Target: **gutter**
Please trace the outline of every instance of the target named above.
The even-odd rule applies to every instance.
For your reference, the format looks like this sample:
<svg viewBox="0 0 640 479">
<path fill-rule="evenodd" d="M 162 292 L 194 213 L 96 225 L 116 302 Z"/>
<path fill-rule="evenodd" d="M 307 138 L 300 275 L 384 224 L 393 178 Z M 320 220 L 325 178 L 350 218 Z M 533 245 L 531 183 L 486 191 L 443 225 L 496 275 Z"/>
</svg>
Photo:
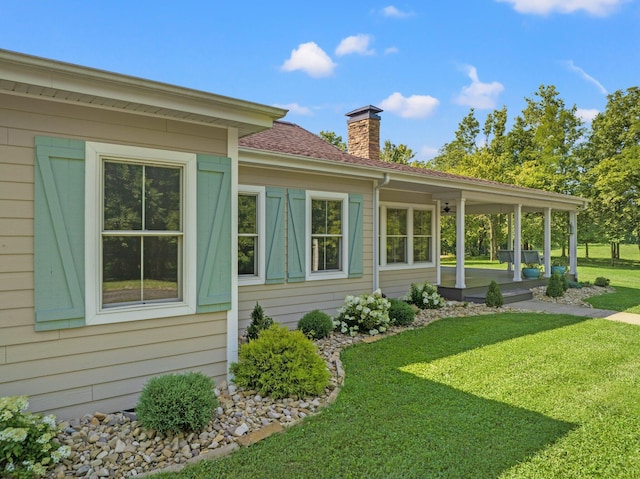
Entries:
<svg viewBox="0 0 640 479">
<path fill-rule="evenodd" d="M 379 289 L 379 242 L 379 195 L 380 189 L 388 185 L 390 181 L 390 173 L 385 173 L 383 178 L 374 182 L 373 209 L 373 291 Z"/>
</svg>

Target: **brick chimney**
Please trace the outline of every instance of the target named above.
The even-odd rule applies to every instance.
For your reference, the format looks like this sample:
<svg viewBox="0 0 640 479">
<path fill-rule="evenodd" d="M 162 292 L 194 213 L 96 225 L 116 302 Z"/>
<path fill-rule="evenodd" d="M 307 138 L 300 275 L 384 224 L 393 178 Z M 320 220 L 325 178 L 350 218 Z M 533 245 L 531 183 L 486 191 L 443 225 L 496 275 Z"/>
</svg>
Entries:
<svg viewBox="0 0 640 479">
<path fill-rule="evenodd" d="M 380 160 L 380 116 L 377 114 L 384 111 L 371 105 L 353 110 L 345 115 L 350 118 L 347 120 L 348 126 L 348 153 L 355 156 L 376 160 Z"/>
</svg>

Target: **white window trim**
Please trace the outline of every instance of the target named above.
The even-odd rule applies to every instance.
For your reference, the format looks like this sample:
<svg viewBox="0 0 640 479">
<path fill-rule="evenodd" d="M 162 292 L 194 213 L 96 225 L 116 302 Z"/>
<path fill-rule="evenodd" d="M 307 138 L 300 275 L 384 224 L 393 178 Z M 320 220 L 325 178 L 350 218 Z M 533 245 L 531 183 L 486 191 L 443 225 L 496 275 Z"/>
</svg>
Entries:
<svg viewBox="0 0 640 479">
<path fill-rule="evenodd" d="M 418 206 L 414 204 L 385 202 L 380 204 L 380 260 L 380 271 L 387 271 L 412 269 L 435 268 L 435 255 L 436 251 L 435 244 L 435 230 L 436 226 L 435 221 L 435 205 L 430 205 Z M 396 209 L 407 209 L 407 262 L 387 264 L 386 260 L 387 248 L 387 208 Z M 431 255 L 432 261 L 428 262 L 414 262 L 413 257 L 413 210 L 431 211 L 431 236 L 432 240 L 431 245 Z"/>
<path fill-rule="evenodd" d="M 121 145 L 92 142 L 86 142 L 85 189 L 85 307 L 86 325 L 95 325 L 178 316 L 196 313 L 197 297 L 196 288 L 197 216 L 197 158 L 195 154 Z M 151 164 L 183 167 L 183 209 L 182 213 L 183 229 L 183 245 L 181 270 L 183 301 L 116 307 L 101 309 L 101 292 L 102 274 L 101 259 L 102 255 L 101 236 L 101 225 L 103 214 L 102 189 L 102 159 L 114 159 L 126 161 L 142 161 Z"/>
<path fill-rule="evenodd" d="M 265 201 L 266 193 L 266 188 L 262 186 L 244 185 L 238 185 L 238 196 L 243 194 L 254 195 L 257 197 L 257 224 L 258 246 L 258 259 L 256 263 L 257 271 L 257 275 L 237 275 L 238 279 L 238 286 L 256 285 L 265 283 L 266 257 L 265 259 L 266 249 L 266 205 Z"/>
<path fill-rule="evenodd" d="M 343 279 L 348 278 L 348 234 L 349 230 L 348 219 L 348 203 L 349 195 L 346 193 L 324 192 L 306 190 L 306 225 L 305 238 L 307 251 L 305 260 L 306 264 L 306 281 L 333 279 Z M 311 235 L 312 229 L 311 225 L 312 217 L 312 210 L 311 206 L 312 200 L 340 200 L 342 204 L 342 255 L 341 262 L 342 270 L 338 271 L 320 272 L 311 272 Z"/>
</svg>

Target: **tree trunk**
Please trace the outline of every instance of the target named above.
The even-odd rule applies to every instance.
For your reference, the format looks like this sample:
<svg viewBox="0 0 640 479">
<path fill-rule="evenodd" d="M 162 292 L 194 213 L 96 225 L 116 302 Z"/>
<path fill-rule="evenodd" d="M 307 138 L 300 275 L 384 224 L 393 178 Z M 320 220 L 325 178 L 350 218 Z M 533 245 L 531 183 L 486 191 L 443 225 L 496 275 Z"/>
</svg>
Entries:
<svg viewBox="0 0 640 479">
<path fill-rule="evenodd" d="M 585 258 L 589 259 L 589 245 L 588 241 L 585 241 Z M 640 249 L 640 245 L 639 243 L 639 247 Z"/>
</svg>

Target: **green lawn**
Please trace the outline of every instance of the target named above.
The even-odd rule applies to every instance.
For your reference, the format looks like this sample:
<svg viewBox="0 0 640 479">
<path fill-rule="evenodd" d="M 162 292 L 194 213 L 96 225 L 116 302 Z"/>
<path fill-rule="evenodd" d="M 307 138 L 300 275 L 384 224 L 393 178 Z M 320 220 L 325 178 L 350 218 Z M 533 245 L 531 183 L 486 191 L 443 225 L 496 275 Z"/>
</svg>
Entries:
<svg viewBox="0 0 640 479">
<path fill-rule="evenodd" d="M 202 462 L 175 474 L 155 476 L 174 479 L 217 478 L 450 478 L 640 478 L 640 328 L 632 325 L 560 315 L 502 313 L 488 316 L 444 319 L 418 329 L 371 344 L 361 344 L 345 350 L 342 355 L 347 378 L 337 401 L 317 416 L 307 418 L 302 424 L 220 460 Z"/>
<path fill-rule="evenodd" d="M 592 282 L 599 276 L 610 279 L 612 286 L 616 288 L 615 293 L 592 297 L 586 300 L 596 308 L 630 312 L 640 314 L 640 253 L 636 244 L 621 244 L 621 260 L 617 261 L 615 266 L 611 266 L 609 245 L 597 245 L 589 245 L 589 258 L 585 258 L 585 245 L 578 245 L 578 270 L 579 280 Z M 490 261 L 486 258 L 465 258 L 465 266 L 470 267 L 500 269 L 504 269 L 505 265 L 501 264 L 497 261 Z M 455 257 L 443 258 L 442 264 L 455 265 Z M 561 250 L 552 250 L 552 258 L 560 257 Z"/>
</svg>

